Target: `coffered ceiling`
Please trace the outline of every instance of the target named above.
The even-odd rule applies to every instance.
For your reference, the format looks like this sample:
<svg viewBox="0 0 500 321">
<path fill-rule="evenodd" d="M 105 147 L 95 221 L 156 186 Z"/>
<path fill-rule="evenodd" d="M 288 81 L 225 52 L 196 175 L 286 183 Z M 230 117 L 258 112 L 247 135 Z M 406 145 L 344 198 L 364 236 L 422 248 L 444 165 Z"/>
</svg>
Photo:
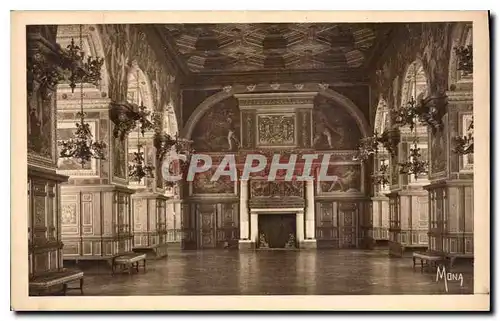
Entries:
<svg viewBox="0 0 500 321">
<path fill-rule="evenodd" d="M 387 24 L 370 24 L 346 23 L 342 24 L 324 23 L 284 23 L 278 24 L 260 23 L 258 24 L 177 24 L 157 25 L 156 30 L 172 49 L 185 70 L 194 75 L 216 75 L 283 72 L 295 73 L 304 71 L 321 72 L 328 72 L 349 77 L 364 74 L 379 50 L 383 48 L 391 29 Z"/>
</svg>

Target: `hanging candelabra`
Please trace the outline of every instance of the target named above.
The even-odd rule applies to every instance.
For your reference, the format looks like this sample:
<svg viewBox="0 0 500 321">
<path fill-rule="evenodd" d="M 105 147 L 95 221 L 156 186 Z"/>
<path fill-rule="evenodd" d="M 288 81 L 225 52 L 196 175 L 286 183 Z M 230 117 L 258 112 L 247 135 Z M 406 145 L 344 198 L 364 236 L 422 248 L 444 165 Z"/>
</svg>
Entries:
<svg viewBox="0 0 500 321">
<path fill-rule="evenodd" d="M 354 154 L 353 160 L 357 161 L 359 160 L 363 162 L 367 161 L 371 155 L 373 155 L 377 153 L 379 144 L 380 142 L 380 137 L 377 132 L 376 134 L 375 132 L 374 136 L 366 137 L 361 139 L 359 144 L 358 146 L 358 150 L 355 155 Z"/>
<path fill-rule="evenodd" d="M 409 102 L 406 110 L 408 115 L 403 119 L 406 121 L 404 124 L 410 125 L 410 131 L 414 134 L 413 141 L 413 146 L 409 150 L 409 156 L 407 161 L 403 163 L 399 163 L 399 170 L 400 174 L 413 175 L 415 180 L 417 180 L 419 175 L 425 174 L 427 171 L 428 162 L 422 160 L 421 150 L 418 146 L 418 137 L 417 132 L 415 128 L 417 116 L 419 115 L 415 106 L 415 101 L 412 96 Z M 417 97 L 416 74 L 416 69 L 415 67 L 414 82 L 414 96 Z"/>
<path fill-rule="evenodd" d="M 466 45 L 468 46 L 464 46 L 456 47 L 454 48 L 456 56 L 457 56 L 458 60 L 458 64 L 457 69 L 462 72 L 463 75 L 466 76 L 473 73 L 473 49 L 472 45 Z"/>
<path fill-rule="evenodd" d="M 84 77 L 74 77 L 73 81 L 80 83 L 80 111 L 76 115 L 81 119 L 76 125 L 76 130 L 74 138 L 59 143 L 61 149 L 59 156 L 62 158 L 75 158 L 82 167 L 93 158 L 104 160 L 105 158 L 106 143 L 102 142 L 93 141 L 93 136 L 89 124 L 85 121 L 83 84 L 89 79 Z M 83 48 L 82 30 L 82 26 L 80 26 L 80 46 L 74 46 L 74 42 L 72 39 L 72 48 L 71 54 L 76 57 L 78 56 L 83 59 L 84 55 L 82 48 Z M 92 75 L 96 79 L 100 79 L 100 67 L 97 75 Z M 82 52 L 78 55 L 74 48 L 78 48 Z M 78 76 L 83 74 L 74 74 Z M 73 90 L 75 88 L 76 84 L 72 89 Z"/>
<path fill-rule="evenodd" d="M 412 132 L 419 122 L 424 124 L 431 128 L 433 132 L 442 128 L 442 120 L 444 108 L 446 101 L 446 96 L 434 96 L 423 98 L 416 100 L 417 94 L 416 90 L 417 84 L 417 69 L 415 66 L 414 71 L 414 95 L 405 103 L 407 104 L 395 112 L 394 119 L 395 124 L 399 126 L 408 126 Z"/>
<path fill-rule="evenodd" d="M 384 162 L 383 162 L 374 173 L 374 174 L 371 175 L 372 181 L 374 185 L 380 185 L 383 187 L 389 185 L 389 165 Z"/>
<path fill-rule="evenodd" d="M 104 58 L 87 56 L 86 58 L 83 48 L 82 31 L 82 25 L 79 25 L 79 45 L 75 44 L 74 38 L 72 38 L 70 43 L 63 53 L 62 66 L 62 72 L 63 76 L 69 83 L 69 85 L 73 93 L 78 83 L 88 83 L 97 86 L 101 79 L 101 70 L 104 63 Z"/>
<path fill-rule="evenodd" d="M 144 153 L 141 149 L 143 146 L 138 141 L 137 147 L 137 152 L 133 152 L 134 156 L 131 165 L 129 165 L 129 180 L 140 182 L 144 178 L 154 178 L 154 167 L 144 164 L 146 163 Z M 138 132 L 138 139 L 139 141 L 139 130 Z"/>
<path fill-rule="evenodd" d="M 467 130 L 467 134 L 463 136 L 458 136 L 454 137 L 455 146 L 453 149 L 454 152 L 461 155 L 466 155 L 474 153 L 474 147 L 473 126 L 473 120 L 469 126 L 468 126 Z"/>
<path fill-rule="evenodd" d="M 110 117 L 114 124 L 113 136 L 122 140 L 124 139 L 126 135 L 138 126 L 140 133 L 144 136 L 145 132 L 154 129 L 154 123 L 149 119 L 153 116 L 143 104 L 142 99 L 136 103 L 127 102 L 121 103 L 111 102 L 111 110 Z M 139 79 L 139 71 L 137 71 L 137 90 L 140 90 Z"/>
<path fill-rule="evenodd" d="M 365 162 L 373 155 L 375 161 L 378 161 L 378 154 L 379 144 L 386 142 L 385 135 L 380 136 L 377 132 L 372 136 L 361 139 L 356 155 L 355 155 L 352 160 Z M 388 165 L 384 164 L 376 167 L 376 171 L 371 175 L 371 177 L 373 184 L 385 186 L 389 183 L 388 170 Z"/>
<path fill-rule="evenodd" d="M 414 139 L 413 144 L 409 151 L 409 157 L 407 161 L 403 163 L 399 163 L 400 171 L 399 169 L 400 174 L 413 175 L 416 181 L 420 175 L 427 173 L 428 162 L 421 159 L 422 155 L 421 154 L 421 150 L 418 146 L 418 139 Z"/>
<path fill-rule="evenodd" d="M 141 149 L 143 147 L 140 141 L 140 134 L 144 135 L 145 131 L 149 129 L 153 128 L 151 121 L 147 118 L 150 114 L 143 105 L 142 100 L 140 96 L 139 73 L 137 71 L 137 104 L 139 111 L 136 117 L 136 122 L 138 122 L 137 131 L 137 152 L 133 152 L 134 156 L 131 165 L 129 165 L 129 179 L 139 182 L 144 178 L 150 178 L 154 177 L 154 167 L 145 164 L 145 160 L 144 153 Z"/>
</svg>

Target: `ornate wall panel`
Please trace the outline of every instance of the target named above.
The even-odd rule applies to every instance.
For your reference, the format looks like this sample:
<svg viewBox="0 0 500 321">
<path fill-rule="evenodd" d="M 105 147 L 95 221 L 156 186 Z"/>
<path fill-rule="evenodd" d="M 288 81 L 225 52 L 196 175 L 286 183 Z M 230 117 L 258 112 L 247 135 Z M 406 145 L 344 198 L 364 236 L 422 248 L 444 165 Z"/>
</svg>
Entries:
<svg viewBox="0 0 500 321">
<path fill-rule="evenodd" d="M 296 118 L 294 113 L 290 113 L 286 114 L 257 114 L 257 126 L 256 130 L 257 136 L 257 147 L 273 147 L 296 146 L 298 142 L 296 138 L 297 134 Z"/>
<path fill-rule="evenodd" d="M 133 191 L 121 188 L 115 190 L 110 186 L 100 190 L 92 186 L 81 186 L 63 185 L 62 190 L 62 239 L 64 243 L 64 256 L 66 260 L 76 259 L 80 260 L 91 259 L 107 259 L 132 251 L 132 216 L 130 200 L 130 196 Z"/>
<path fill-rule="evenodd" d="M 61 215 L 59 186 L 65 179 L 65 177 L 44 171 L 40 171 L 33 169 L 28 169 L 28 209 L 29 213 L 28 220 L 28 256 L 29 276 L 31 277 L 49 272 L 54 271 L 62 267 L 62 259 L 61 250 L 62 246 L 61 237 Z"/>
</svg>

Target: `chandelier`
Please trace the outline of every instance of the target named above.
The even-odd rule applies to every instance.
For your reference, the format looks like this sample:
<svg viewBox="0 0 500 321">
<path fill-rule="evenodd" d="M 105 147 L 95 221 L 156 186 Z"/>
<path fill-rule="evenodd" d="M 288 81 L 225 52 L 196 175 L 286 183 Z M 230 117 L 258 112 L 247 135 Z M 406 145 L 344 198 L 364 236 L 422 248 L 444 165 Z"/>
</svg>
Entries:
<svg viewBox="0 0 500 321">
<path fill-rule="evenodd" d="M 378 148 L 381 138 L 378 134 L 379 133 L 375 132 L 374 136 L 366 137 L 361 139 L 359 144 L 357 153 L 354 155 L 353 160 L 356 161 L 360 160 L 360 161 L 364 162 L 368 160 L 370 156 L 376 154 L 378 150 Z"/>
<path fill-rule="evenodd" d="M 403 163 L 399 163 L 399 174 L 413 175 L 415 180 L 417 180 L 418 176 L 427 172 L 427 162 L 421 159 L 422 155 L 418 146 L 418 137 L 415 128 L 417 119 L 422 120 L 424 112 L 423 111 L 424 108 L 423 99 L 418 106 L 414 98 L 417 96 L 417 69 L 415 66 L 414 71 L 414 97 L 411 97 L 407 104 L 406 108 L 401 108 L 398 115 L 395 120 L 399 125 L 409 125 L 411 132 L 414 133 L 413 144 L 409 151 L 408 160 Z"/>
<path fill-rule="evenodd" d="M 136 114 L 135 120 L 138 124 L 137 129 L 137 152 L 133 152 L 134 156 L 131 165 L 129 165 L 129 179 L 139 182 L 144 178 L 154 178 L 153 170 L 154 172 L 154 167 L 145 164 L 145 160 L 144 153 L 141 149 L 143 147 L 140 141 L 140 133 L 144 137 L 145 132 L 153 127 L 152 121 L 149 121 L 148 117 L 150 113 L 143 104 L 140 98 L 139 72 L 137 72 L 137 101 L 138 111 Z"/>
<path fill-rule="evenodd" d="M 431 128 L 433 132 L 442 128 L 442 121 L 444 106 L 446 103 L 446 96 L 433 96 L 425 98 L 421 98 L 417 101 L 415 100 L 417 87 L 417 69 L 415 66 L 413 79 L 414 87 L 414 95 L 405 103 L 407 104 L 395 112 L 394 121 L 398 126 L 409 126 L 411 132 L 419 122 L 424 124 Z"/>
<path fill-rule="evenodd" d="M 454 137 L 455 146 L 453 150 L 454 152 L 458 154 L 465 155 L 474 153 L 474 147 L 473 126 L 473 120 L 469 126 L 468 125 L 467 131 L 467 135 Z"/>
<path fill-rule="evenodd" d="M 82 31 L 82 25 L 79 25 L 79 45 L 75 44 L 74 38 L 72 38 L 70 43 L 67 47 L 65 51 L 63 51 L 63 58 L 62 60 L 63 64 L 62 68 L 63 78 L 69 81 L 69 85 L 73 93 L 78 83 L 88 83 L 97 86 L 101 79 L 101 69 L 104 62 L 104 58 L 87 56 L 86 58 L 83 50 Z"/>
<path fill-rule="evenodd" d="M 458 60 L 458 65 L 457 69 L 462 72 L 464 76 L 466 76 L 473 73 L 473 49 L 472 45 L 466 45 L 468 46 L 464 46 L 456 47 L 454 48 L 456 56 L 457 56 Z"/>
<path fill-rule="evenodd" d="M 428 162 L 421 159 L 422 155 L 421 154 L 421 150 L 418 146 L 418 139 L 416 135 L 413 142 L 413 145 L 410 149 L 409 154 L 408 161 L 403 163 L 399 163 L 400 171 L 399 169 L 400 174 L 413 175 L 415 180 L 417 180 L 419 175 L 427 173 Z"/>
<path fill-rule="evenodd" d="M 134 156 L 132 162 L 133 164 L 129 165 L 129 178 L 134 181 L 140 182 L 144 178 L 153 178 L 154 176 L 153 172 L 154 168 L 153 166 L 145 165 L 144 153 L 141 149 L 143 145 L 138 143 L 137 148 L 137 152 L 133 152 Z"/>
<path fill-rule="evenodd" d="M 89 124 L 85 122 L 85 114 L 83 109 L 84 105 L 84 101 L 83 83 L 89 81 L 100 81 L 100 68 L 103 62 L 98 58 L 95 60 L 88 58 L 92 63 L 92 71 L 87 70 L 88 65 L 84 64 L 79 72 L 71 72 L 71 81 L 70 85 L 73 91 L 76 86 L 76 82 L 80 82 L 80 111 L 76 115 L 81 119 L 76 125 L 76 130 L 74 138 L 59 143 L 61 148 L 59 157 L 64 158 L 75 158 L 82 167 L 93 158 L 105 160 L 105 155 L 106 143 L 102 142 L 93 141 L 93 136 Z M 68 48 L 70 57 L 75 57 L 75 64 L 78 65 L 78 62 L 83 60 L 84 57 L 82 39 L 82 27 L 80 24 L 80 45 L 75 47 L 73 38 L 70 46 Z M 100 61 L 99 69 L 94 70 L 99 63 Z M 80 51 L 79 55 L 76 51 Z"/>
<path fill-rule="evenodd" d="M 379 144 L 383 144 L 383 146 L 387 148 L 389 152 L 392 150 L 386 147 L 388 141 L 387 136 L 390 135 L 386 132 L 380 136 L 376 131 L 372 137 L 361 138 L 357 153 L 352 159 L 356 161 L 359 160 L 365 162 L 373 155 L 376 162 L 378 161 L 378 152 Z M 388 172 L 389 168 L 387 164 L 384 163 L 378 167 L 371 176 L 372 182 L 376 185 L 380 185 L 384 186 L 389 184 L 389 177 Z"/>
<path fill-rule="evenodd" d="M 371 175 L 372 180 L 373 184 L 378 185 L 382 185 L 380 186 L 384 187 L 389 184 L 389 165 L 384 162 L 379 166 L 378 170 Z"/>
</svg>

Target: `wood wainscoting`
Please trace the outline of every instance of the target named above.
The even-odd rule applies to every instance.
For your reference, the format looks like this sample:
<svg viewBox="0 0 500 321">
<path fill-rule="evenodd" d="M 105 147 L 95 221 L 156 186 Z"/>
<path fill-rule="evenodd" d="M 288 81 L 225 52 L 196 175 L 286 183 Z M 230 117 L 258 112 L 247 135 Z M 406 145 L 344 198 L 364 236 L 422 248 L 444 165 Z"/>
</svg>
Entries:
<svg viewBox="0 0 500 321">
<path fill-rule="evenodd" d="M 367 233 L 366 228 L 367 224 L 365 224 L 367 212 L 366 200 L 322 200 L 316 202 L 316 236 L 318 248 L 357 248 L 362 246 Z"/>
</svg>

